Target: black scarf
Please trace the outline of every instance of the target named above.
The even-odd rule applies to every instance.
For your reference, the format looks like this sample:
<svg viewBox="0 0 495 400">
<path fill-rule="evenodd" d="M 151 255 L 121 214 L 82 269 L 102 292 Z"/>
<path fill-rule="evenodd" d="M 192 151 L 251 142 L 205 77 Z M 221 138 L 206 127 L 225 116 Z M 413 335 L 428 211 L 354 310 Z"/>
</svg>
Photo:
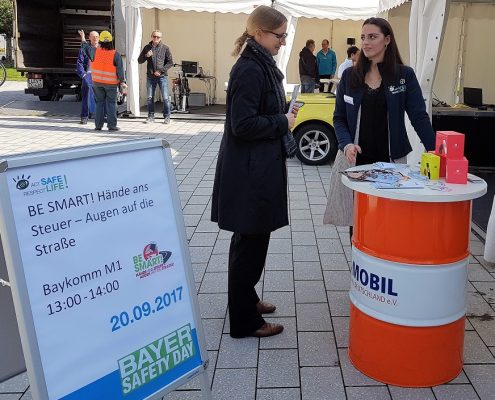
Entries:
<svg viewBox="0 0 495 400">
<path fill-rule="evenodd" d="M 262 66 L 268 77 L 271 85 L 275 90 L 277 97 L 279 109 L 278 112 L 284 114 L 286 113 L 287 104 L 284 91 L 283 84 L 284 75 L 278 68 L 272 55 L 262 46 L 253 39 L 249 39 L 245 42 L 252 50 L 261 62 Z M 296 143 L 291 132 L 289 131 L 282 136 L 282 141 L 287 157 L 291 158 L 295 155 L 297 148 Z"/>
</svg>

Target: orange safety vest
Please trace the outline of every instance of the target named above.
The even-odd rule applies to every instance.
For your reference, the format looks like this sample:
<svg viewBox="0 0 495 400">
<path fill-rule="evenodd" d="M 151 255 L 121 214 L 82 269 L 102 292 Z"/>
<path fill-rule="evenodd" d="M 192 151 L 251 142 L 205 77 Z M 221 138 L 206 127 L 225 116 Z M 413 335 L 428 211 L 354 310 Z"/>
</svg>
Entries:
<svg viewBox="0 0 495 400">
<path fill-rule="evenodd" d="M 114 64 L 115 50 L 106 50 L 99 48 L 96 49 L 94 60 L 91 63 L 92 78 L 93 82 L 102 84 L 115 85 L 119 84 L 119 82 L 116 71 L 116 67 Z"/>
</svg>

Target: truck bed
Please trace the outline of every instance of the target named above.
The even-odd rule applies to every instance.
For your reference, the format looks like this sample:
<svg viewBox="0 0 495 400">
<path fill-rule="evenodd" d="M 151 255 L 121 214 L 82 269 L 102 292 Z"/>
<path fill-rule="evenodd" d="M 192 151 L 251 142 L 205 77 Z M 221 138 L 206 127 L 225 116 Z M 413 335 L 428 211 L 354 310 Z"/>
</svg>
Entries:
<svg viewBox="0 0 495 400">
<path fill-rule="evenodd" d="M 15 6 L 16 16 L 15 35 L 17 66 L 18 70 L 26 72 L 37 69 L 41 72 L 46 72 L 50 69 L 56 69 L 55 73 L 74 71 L 80 45 L 79 37 L 77 33 L 77 29 L 84 29 L 87 34 L 93 30 L 99 31 L 104 30 L 113 31 L 112 16 L 112 0 L 15 0 Z M 64 68 L 68 71 L 60 71 Z"/>
</svg>

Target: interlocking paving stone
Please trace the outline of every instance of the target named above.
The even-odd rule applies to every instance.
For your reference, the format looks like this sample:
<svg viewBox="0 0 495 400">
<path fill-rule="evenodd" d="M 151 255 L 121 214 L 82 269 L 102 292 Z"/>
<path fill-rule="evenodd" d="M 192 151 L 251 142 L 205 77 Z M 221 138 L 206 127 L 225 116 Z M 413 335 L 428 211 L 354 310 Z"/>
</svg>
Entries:
<svg viewBox="0 0 495 400">
<path fill-rule="evenodd" d="M 327 291 L 327 295 L 329 304 L 330 312 L 332 317 L 338 316 L 345 317 L 350 317 L 350 306 L 349 291 Z"/>
<path fill-rule="evenodd" d="M 289 349 L 287 350 L 259 350 L 258 373 L 258 382 L 257 384 L 259 388 L 276 387 L 293 387 L 300 386 L 300 385 L 297 349 Z"/>
<path fill-rule="evenodd" d="M 213 294 L 203 294 L 199 293 L 198 298 L 200 309 L 202 319 L 203 318 L 224 318 L 226 314 L 227 302 L 227 293 Z"/>
<path fill-rule="evenodd" d="M 339 368 L 331 367 L 301 367 L 301 384 L 302 400 L 346 400 L 346 397 L 341 373 Z"/>
<path fill-rule="evenodd" d="M 320 261 L 317 246 L 301 246 L 295 245 L 293 248 L 293 257 L 294 261 Z"/>
<path fill-rule="evenodd" d="M 437 400 L 479 400 L 479 397 L 471 385 L 459 384 L 461 385 L 443 385 L 432 388 L 435 395 Z"/>
<path fill-rule="evenodd" d="M 235 339 L 236 345 L 228 348 L 229 333 L 226 293 L 202 293 L 198 296 L 211 366 L 209 378 L 211 383 L 215 374 L 214 399 L 293 400 L 339 399 L 343 375 L 348 386 L 348 398 L 387 399 L 389 389 L 393 399 L 435 399 L 431 388 L 415 389 L 388 387 L 363 376 L 350 364 L 347 356 L 349 312 L 348 292 L 350 251 L 348 228 L 322 224 L 331 167 L 327 165 L 318 167 L 306 166 L 294 159 L 288 161 L 290 192 L 291 225 L 273 232 L 265 272 L 281 272 L 281 275 L 263 276 L 256 288 L 263 298 L 277 305 L 277 312 L 266 316 L 267 321 L 282 322 L 286 328 L 283 334 L 268 338 Z M 217 156 L 224 122 L 208 122 L 174 121 L 168 126 L 148 126 L 136 121 L 118 120 L 125 133 L 120 135 L 98 134 L 75 125 L 76 119 L 20 118 L 24 128 L 15 130 L 20 120 L 0 117 L 0 146 L 3 154 L 14 154 L 21 147 L 34 151 L 97 143 L 106 143 L 148 136 L 161 137 L 170 143 L 190 248 L 194 278 L 201 291 L 224 291 L 231 232 L 219 230 L 218 225 L 210 221 L 212 189 Z M 435 388 L 436 398 L 469 399 L 474 390 L 482 400 L 495 398 L 495 354 L 493 317 L 495 317 L 495 264 L 488 263 L 482 258 L 483 245 L 475 235 L 471 235 L 471 254 L 468 272 L 468 319 L 466 323 L 466 364 L 462 373 L 447 385 Z M 167 400 L 202 399 L 199 381 L 198 376 L 167 396 Z M 28 400 L 32 398 L 28 385 L 26 374 L 22 374 L 26 379 L 19 384 L 18 392 L 4 391 L 7 382 L 0 383 L 0 400 Z M 250 367 L 220 368 L 220 364 L 247 356 L 243 342 L 257 343 L 256 361 L 249 361 Z M 297 304 L 297 317 L 295 301 L 315 301 L 322 296 L 307 289 L 313 284 L 326 286 L 328 302 Z M 330 354 L 338 355 L 341 367 L 326 366 L 327 343 L 336 343 L 338 351 L 332 348 Z M 311 361 L 322 366 L 302 366 Z M 328 380 L 328 371 L 333 371 L 336 375 Z M 320 347 L 319 353 L 312 347 L 314 343 Z M 221 363 L 216 360 L 223 349 Z"/>
<path fill-rule="evenodd" d="M 295 316 L 295 297 L 294 292 L 290 291 L 286 292 L 271 292 L 264 290 L 262 298 L 263 300 L 276 305 L 277 308 L 273 314 L 270 314 L 275 317 L 280 317 Z"/>
<path fill-rule="evenodd" d="M 258 352 L 259 338 L 249 337 L 241 339 L 237 339 L 224 334 L 221 340 L 217 363 L 217 368 L 253 368 L 257 366 Z"/>
<path fill-rule="evenodd" d="M 339 363 L 337 351 L 335 344 L 333 332 L 298 332 L 299 354 L 299 362 L 300 366 L 325 366 L 338 367 Z"/>
<path fill-rule="evenodd" d="M 350 271 L 323 271 L 325 285 L 327 290 L 349 290 L 351 284 L 350 275 Z"/>
<path fill-rule="evenodd" d="M 324 283 L 320 281 L 299 281 L 295 280 L 295 289 L 296 303 L 313 303 L 322 302 L 326 303 L 327 301 Z"/>
<path fill-rule="evenodd" d="M 300 388 L 275 388 L 273 389 L 258 389 L 256 399 L 259 400 L 301 400 L 300 393 Z"/>
<path fill-rule="evenodd" d="M 344 347 L 348 347 L 349 317 L 336 317 L 332 316 L 331 320 L 333 325 L 337 347 L 341 348 Z"/>
<path fill-rule="evenodd" d="M 293 265 L 292 252 L 284 254 L 280 254 L 268 253 L 265 263 L 265 270 L 293 270 Z"/>
<path fill-rule="evenodd" d="M 317 280 L 321 281 L 323 279 L 322 270 L 320 262 L 294 262 L 294 280 Z"/>
<path fill-rule="evenodd" d="M 227 286 L 228 272 L 211 272 L 213 273 L 205 272 L 200 288 L 200 293 L 227 293 L 228 289 Z"/>
<path fill-rule="evenodd" d="M 493 400 L 495 397 L 495 365 L 492 364 L 488 365 L 465 365 L 464 370 L 466 374 L 482 400 Z"/>
<path fill-rule="evenodd" d="M 214 380 L 212 389 L 213 399 L 218 400 L 254 400 L 256 395 L 256 369 L 244 368 L 246 369 L 217 369 Z"/>
<path fill-rule="evenodd" d="M 293 274 L 291 271 L 278 271 L 266 270 L 264 276 L 264 291 L 294 291 L 294 287 Z"/>
<path fill-rule="evenodd" d="M 406 388 L 391 386 L 389 384 L 389 390 L 391 394 L 393 400 L 435 400 L 435 396 L 430 388 Z"/>
<path fill-rule="evenodd" d="M 9 379 L 1 383 L 0 384 L 0 393 L 24 393 L 24 392 L 29 384 L 28 377 L 26 371 Z"/>
<path fill-rule="evenodd" d="M 464 341 L 464 363 L 495 363 L 495 359 L 492 354 L 488 351 L 487 346 L 483 342 L 477 332 L 473 331 L 466 331 Z"/>
<path fill-rule="evenodd" d="M 296 314 L 298 327 L 298 331 L 332 331 L 330 316 L 327 303 L 315 303 L 311 304 L 296 304 Z"/>
<path fill-rule="evenodd" d="M 349 270 L 348 262 L 344 254 L 325 254 L 320 256 L 322 268 L 324 270 Z"/>
</svg>

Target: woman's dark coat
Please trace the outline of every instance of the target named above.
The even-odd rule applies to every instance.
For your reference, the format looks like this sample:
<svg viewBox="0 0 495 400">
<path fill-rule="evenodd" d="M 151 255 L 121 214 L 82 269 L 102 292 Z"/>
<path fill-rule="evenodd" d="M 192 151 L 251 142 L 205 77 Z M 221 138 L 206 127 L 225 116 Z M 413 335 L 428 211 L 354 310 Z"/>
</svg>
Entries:
<svg viewBox="0 0 495 400">
<path fill-rule="evenodd" d="M 271 87 L 267 76 L 260 61 L 248 45 L 231 71 L 227 93 L 226 123 L 218 157 L 213 191 L 211 220 L 218 223 L 220 229 L 247 234 L 268 233 L 288 224 L 287 189 L 287 172 L 281 138 L 288 130 L 288 121 L 284 114 L 280 114 L 275 88 Z"/>
</svg>

